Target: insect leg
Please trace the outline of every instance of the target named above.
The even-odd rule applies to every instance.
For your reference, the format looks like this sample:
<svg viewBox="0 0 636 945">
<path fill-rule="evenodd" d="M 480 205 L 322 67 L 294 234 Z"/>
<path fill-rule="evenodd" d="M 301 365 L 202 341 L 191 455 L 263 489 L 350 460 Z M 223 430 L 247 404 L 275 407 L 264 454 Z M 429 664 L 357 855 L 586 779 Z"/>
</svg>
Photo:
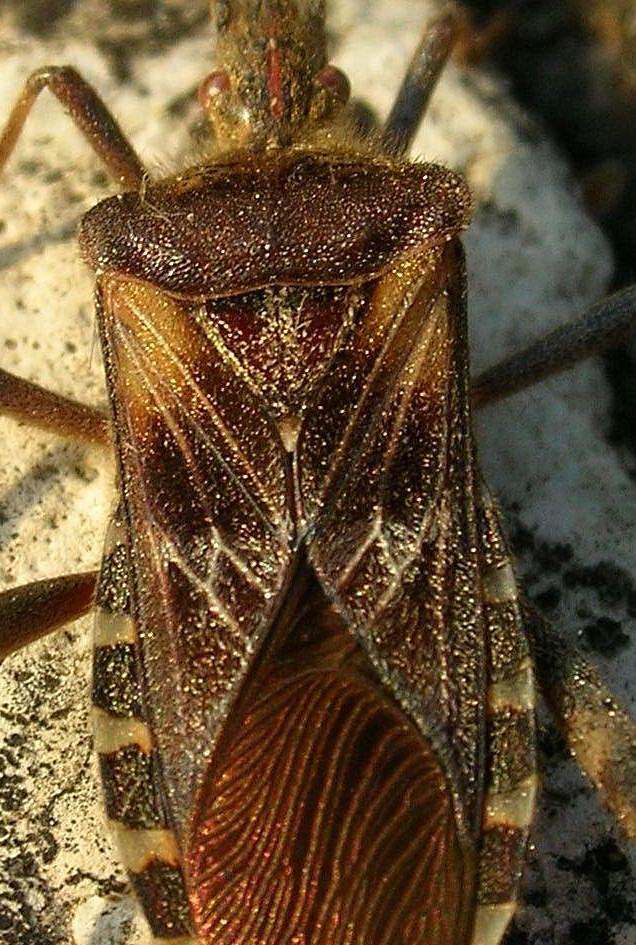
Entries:
<svg viewBox="0 0 636 945">
<path fill-rule="evenodd" d="M 577 649 L 569 645 L 533 606 L 526 603 L 524 609 L 537 678 L 547 702 L 563 732 L 569 747 L 582 769 L 594 785 L 629 837 L 636 838 L 636 722 L 619 706 L 601 677 Z"/>
<path fill-rule="evenodd" d="M 579 319 L 556 329 L 518 353 L 481 373 L 472 381 L 472 396 L 474 406 L 481 407 L 494 402 L 532 385 L 544 378 L 575 366 L 579 361 L 603 351 L 622 339 L 625 334 L 636 325 L 636 284 L 609 296 L 593 306 Z"/>
<path fill-rule="evenodd" d="M 103 446 L 109 446 L 111 442 L 108 418 L 100 410 L 62 396 L 16 376 L 0 368 L 0 415 L 5 415 L 63 436 L 77 438 Z"/>
<path fill-rule="evenodd" d="M 107 167 L 112 176 L 124 187 L 139 189 L 144 175 L 144 168 L 109 111 L 88 83 L 72 67 L 46 67 L 35 72 L 29 77 L 0 136 L 0 172 L 11 155 L 33 104 L 42 89 L 47 88 L 55 95 Z M 8 415 L 66 436 L 71 436 L 105 445 L 109 443 L 108 421 L 101 412 L 46 390 L 0 369 L 0 414 Z"/>
<path fill-rule="evenodd" d="M 427 106 L 441 72 L 459 35 L 460 25 L 458 18 L 449 12 L 434 21 L 427 29 L 410 62 L 389 116 L 383 129 L 382 136 L 385 147 L 393 153 L 402 154 L 407 151 L 426 112 Z"/>
<path fill-rule="evenodd" d="M 91 571 L 31 583 L 0 593 L 0 662 L 11 653 L 86 614 L 93 607 L 97 572 Z"/>
<path fill-rule="evenodd" d="M 54 94 L 101 159 L 114 179 L 124 188 L 138 190 L 145 172 L 140 160 L 113 117 L 92 87 L 70 66 L 57 67 L 53 66 L 39 69 L 28 78 L 0 137 L 0 171 L 4 167 L 16 144 L 28 115 L 40 92 L 46 88 Z"/>
</svg>

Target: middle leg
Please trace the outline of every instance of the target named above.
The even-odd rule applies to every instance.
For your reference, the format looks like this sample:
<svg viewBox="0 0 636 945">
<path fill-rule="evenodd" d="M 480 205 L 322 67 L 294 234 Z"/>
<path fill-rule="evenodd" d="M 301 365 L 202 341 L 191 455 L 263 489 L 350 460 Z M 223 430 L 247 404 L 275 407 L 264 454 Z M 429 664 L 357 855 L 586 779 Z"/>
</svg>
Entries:
<svg viewBox="0 0 636 945">
<path fill-rule="evenodd" d="M 636 325 L 636 285 L 632 285 L 596 303 L 579 319 L 553 330 L 523 350 L 478 375 L 472 382 L 472 404 L 479 409 L 535 384 L 542 379 L 569 369 L 590 356 L 601 353 L 623 339 Z"/>
<path fill-rule="evenodd" d="M 97 445 L 106 447 L 111 445 L 110 426 L 107 416 L 100 410 L 62 396 L 16 376 L 0 368 L 0 414 L 7 416 L 65 437 L 77 438 Z"/>
</svg>

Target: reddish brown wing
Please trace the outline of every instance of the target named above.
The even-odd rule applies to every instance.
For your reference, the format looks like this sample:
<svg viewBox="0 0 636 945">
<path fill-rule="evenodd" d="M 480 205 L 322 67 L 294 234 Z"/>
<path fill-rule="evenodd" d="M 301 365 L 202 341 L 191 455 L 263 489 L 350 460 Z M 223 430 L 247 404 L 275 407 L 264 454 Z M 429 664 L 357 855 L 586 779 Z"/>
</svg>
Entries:
<svg viewBox="0 0 636 945">
<path fill-rule="evenodd" d="M 472 451 L 464 400 L 463 263 L 458 246 L 397 267 L 376 284 L 370 302 L 332 362 L 321 389 L 307 405 L 296 460 L 296 497 L 304 527 L 310 564 L 301 564 L 286 608 L 272 624 L 265 647 L 233 708 L 198 800 L 187 864 L 195 924 L 204 941 L 220 945 L 277 945 L 282 941 L 333 945 L 467 945 L 477 900 L 477 836 L 481 803 L 485 659 L 472 511 Z M 450 735 L 456 719 L 460 727 L 457 743 Z"/>
<path fill-rule="evenodd" d="M 133 578 L 147 708 L 169 791 L 167 801 L 172 822 L 182 829 L 191 809 L 192 795 L 208 763 L 212 746 L 233 695 L 267 626 L 290 564 L 290 529 L 286 503 L 283 461 L 279 438 L 248 390 L 222 362 L 197 318 L 197 305 L 171 299 L 150 286 L 111 278 L 101 284 L 99 304 L 109 385 L 112 393 L 124 504 L 131 535 Z"/>
<path fill-rule="evenodd" d="M 486 669 L 479 558 L 475 522 L 473 445 L 468 416 L 464 262 L 458 242 L 412 264 L 410 271 L 402 266 L 379 283 L 367 317 L 333 369 L 330 381 L 308 418 L 299 450 L 300 487 L 305 513 L 315 533 L 308 554 L 328 595 L 363 647 L 380 678 L 441 759 L 455 797 L 457 817 L 468 837 L 475 836 L 481 815 Z"/>
</svg>

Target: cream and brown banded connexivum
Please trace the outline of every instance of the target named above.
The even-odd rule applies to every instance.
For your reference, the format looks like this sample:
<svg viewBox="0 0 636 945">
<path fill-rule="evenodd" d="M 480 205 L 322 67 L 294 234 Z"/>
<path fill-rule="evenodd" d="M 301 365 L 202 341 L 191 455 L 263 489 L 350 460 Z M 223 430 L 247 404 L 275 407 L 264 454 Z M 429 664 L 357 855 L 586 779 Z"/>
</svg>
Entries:
<svg viewBox="0 0 636 945">
<path fill-rule="evenodd" d="M 348 81 L 327 61 L 322 0 L 216 0 L 217 62 L 198 90 L 210 127 L 210 159 L 165 179 L 151 179 L 98 96 L 71 67 L 45 68 L 29 78 L 0 139 L 0 167 L 7 161 L 38 92 L 46 87 L 62 102 L 122 189 L 83 216 L 79 239 L 83 258 L 95 273 L 97 315 L 110 401 L 108 417 L 2 372 L 0 411 L 60 432 L 115 447 L 120 495 L 100 570 L 18 588 L 0 597 L 0 652 L 4 655 L 96 606 L 93 693 L 94 730 L 108 819 L 152 935 L 163 945 L 499 945 L 514 912 L 537 789 L 534 718 L 537 679 L 587 770 L 630 835 L 636 835 L 635 725 L 613 701 L 591 669 L 563 645 L 520 598 L 495 506 L 478 472 L 470 422 L 471 405 L 487 403 L 599 347 L 630 323 L 635 293 L 610 298 L 590 316 L 471 384 L 466 340 L 465 265 L 459 236 L 470 220 L 471 198 L 463 179 L 441 166 L 407 161 L 404 156 L 456 34 L 452 14 L 435 21 L 417 50 L 383 131 L 362 135 L 348 102 Z"/>
</svg>

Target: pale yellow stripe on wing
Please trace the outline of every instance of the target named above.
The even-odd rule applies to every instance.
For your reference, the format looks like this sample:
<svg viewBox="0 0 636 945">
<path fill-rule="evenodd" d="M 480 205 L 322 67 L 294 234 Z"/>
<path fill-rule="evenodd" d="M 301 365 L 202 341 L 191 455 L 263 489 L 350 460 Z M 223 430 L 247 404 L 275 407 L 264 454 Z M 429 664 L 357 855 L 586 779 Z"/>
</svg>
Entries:
<svg viewBox="0 0 636 945">
<path fill-rule="evenodd" d="M 136 626 L 134 620 L 129 615 L 112 613 L 102 609 L 98 609 L 96 616 L 94 628 L 94 648 L 125 644 L 133 644 L 137 641 Z"/>
<path fill-rule="evenodd" d="M 482 580 L 483 591 L 486 602 L 493 604 L 498 603 L 512 602 L 516 600 L 518 596 L 517 584 L 512 566 L 508 562 L 501 567 L 490 567 L 484 572 Z"/>
<path fill-rule="evenodd" d="M 538 776 L 534 773 L 510 792 L 489 794 L 487 798 L 483 827 L 484 831 L 495 826 L 503 825 L 521 829 L 527 828 L 533 820 L 538 784 Z"/>
<path fill-rule="evenodd" d="M 477 907 L 471 945 L 499 945 L 516 910 L 515 903 L 502 903 L 494 905 L 481 905 Z"/>
<path fill-rule="evenodd" d="M 488 703 L 491 714 L 507 708 L 530 711 L 535 708 L 536 700 L 534 676 L 532 664 L 529 658 L 519 664 L 519 668 L 513 675 L 490 685 L 488 691 Z"/>
<path fill-rule="evenodd" d="M 110 820 L 108 826 L 115 838 L 122 862 L 131 873 L 142 873 L 155 859 L 175 867 L 179 862 L 179 853 L 175 837 L 172 831 L 163 828 L 143 829 L 128 828 L 116 821 Z"/>
<path fill-rule="evenodd" d="M 96 707 L 92 707 L 92 714 L 95 749 L 99 754 L 109 754 L 131 745 L 137 745 L 144 753 L 150 753 L 152 749 L 152 738 L 150 730 L 146 723 L 136 718 L 118 718 Z"/>
</svg>

